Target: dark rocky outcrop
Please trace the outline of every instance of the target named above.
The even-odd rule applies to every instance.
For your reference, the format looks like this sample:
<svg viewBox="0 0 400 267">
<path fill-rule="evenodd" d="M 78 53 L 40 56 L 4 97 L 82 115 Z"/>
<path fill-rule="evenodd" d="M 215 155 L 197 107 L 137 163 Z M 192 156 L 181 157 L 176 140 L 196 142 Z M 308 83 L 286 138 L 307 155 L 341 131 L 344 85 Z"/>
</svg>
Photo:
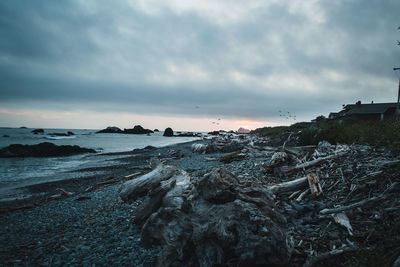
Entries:
<svg viewBox="0 0 400 267">
<path fill-rule="evenodd" d="M 69 131 L 66 133 L 50 133 L 47 135 L 54 136 L 73 136 L 74 134 L 73 132 Z"/>
<path fill-rule="evenodd" d="M 139 125 L 135 125 L 134 128 L 130 129 L 124 129 L 124 133 L 127 134 L 148 134 L 153 133 L 153 131 L 148 129 L 144 129 L 143 127 Z"/>
<path fill-rule="evenodd" d="M 96 153 L 96 151 L 92 149 L 84 148 L 80 147 L 76 145 L 72 146 L 70 145 L 66 145 L 58 146 L 52 143 L 46 142 L 34 145 L 29 145 L 13 144 L 4 148 L 0 149 L 0 157 L 51 157 L 68 156 L 77 154 L 90 153 Z"/>
<path fill-rule="evenodd" d="M 189 132 L 183 132 L 185 133 L 180 133 L 176 135 L 173 136 L 177 137 L 201 137 L 201 134 L 197 133 Z"/>
<path fill-rule="evenodd" d="M 163 136 L 170 137 L 174 135 L 174 133 L 172 129 L 173 128 L 167 127 L 169 128 L 166 128 L 163 134 Z"/>
<path fill-rule="evenodd" d="M 148 134 L 153 133 L 153 131 L 148 129 L 144 129 L 142 126 L 138 125 L 137 125 L 133 127 L 135 128 L 121 130 L 120 128 L 116 127 L 108 127 L 105 129 L 101 130 L 95 133 L 112 133 L 131 134 Z"/>
<path fill-rule="evenodd" d="M 95 132 L 98 133 L 123 133 L 123 131 L 119 128 L 114 126 L 111 126 L 107 127 L 108 128 Z"/>
<path fill-rule="evenodd" d="M 213 132 L 208 132 L 209 135 L 218 135 L 221 133 L 218 131 L 211 131 Z"/>
<path fill-rule="evenodd" d="M 31 133 L 36 134 L 44 134 L 44 129 L 35 129 L 31 131 Z"/>
<path fill-rule="evenodd" d="M 159 130 L 158 129 L 154 129 L 154 132 L 159 132 Z"/>
<path fill-rule="evenodd" d="M 230 262 L 237 266 L 286 266 L 289 261 L 293 247 L 291 239 L 287 234 L 285 226 L 287 221 L 277 210 L 269 190 L 260 184 L 244 183 L 231 173 L 222 168 L 218 168 L 201 177 L 191 177 L 185 172 L 173 166 L 164 166 L 160 164 L 152 172 L 123 184 L 120 190 L 120 197 L 125 201 L 133 201 L 140 197 L 144 197 L 135 214 L 134 222 L 141 227 L 141 241 L 143 246 L 150 247 L 157 245 L 161 245 L 161 252 L 158 259 L 158 266 L 205 266 L 224 265 Z"/>
</svg>

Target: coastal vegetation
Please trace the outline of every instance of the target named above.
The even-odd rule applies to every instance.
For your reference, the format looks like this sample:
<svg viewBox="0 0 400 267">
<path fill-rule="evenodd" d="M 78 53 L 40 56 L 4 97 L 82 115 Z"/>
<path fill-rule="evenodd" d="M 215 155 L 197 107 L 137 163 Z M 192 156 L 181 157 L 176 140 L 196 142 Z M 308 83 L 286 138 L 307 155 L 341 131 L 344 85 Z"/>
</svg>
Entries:
<svg viewBox="0 0 400 267">
<path fill-rule="evenodd" d="M 280 138 L 283 136 L 288 136 L 291 132 L 293 137 L 298 136 L 298 145 L 314 145 L 321 141 L 325 140 L 333 144 L 341 143 L 342 144 L 359 144 L 383 146 L 400 146 L 400 137 L 399 133 L 400 127 L 400 119 L 393 119 L 378 121 L 373 121 L 361 120 L 354 118 L 339 118 L 330 120 L 326 119 L 322 119 L 315 122 L 302 122 L 293 124 L 289 126 L 267 127 L 256 129 L 254 132 L 261 136 L 266 136 L 272 138 Z"/>
</svg>

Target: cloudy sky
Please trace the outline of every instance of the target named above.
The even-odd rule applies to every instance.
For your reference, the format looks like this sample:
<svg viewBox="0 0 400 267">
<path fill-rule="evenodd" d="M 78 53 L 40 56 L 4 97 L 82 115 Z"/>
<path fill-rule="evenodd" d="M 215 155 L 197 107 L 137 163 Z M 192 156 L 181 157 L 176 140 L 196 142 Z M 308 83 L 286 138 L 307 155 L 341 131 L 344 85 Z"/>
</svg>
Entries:
<svg viewBox="0 0 400 267">
<path fill-rule="evenodd" d="M 400 65 L 399 26 L 400 1 L 396 0 L 286 0 L 241 1 L 231 0 L 198 1 L 180 0 L 157 1 L 153 0 L 115 0 L 25 1 L 3 0 L 0 4 L 0 126 L 16 126 L 70 128 L 103 128 L 110 125 L 126 128 L 139 124 L 147 128 L 164 128 L 168 126 L 178 130 L 195 130 L 236 129 L 241 126 L 252 128 L 308 121 L 321 114 L 326 116 L 332 111 L 339 111 L 342 105 L 357 102 L 392 102 L 396 101 L 398 78 L 392 69 Z"/>
</svg>

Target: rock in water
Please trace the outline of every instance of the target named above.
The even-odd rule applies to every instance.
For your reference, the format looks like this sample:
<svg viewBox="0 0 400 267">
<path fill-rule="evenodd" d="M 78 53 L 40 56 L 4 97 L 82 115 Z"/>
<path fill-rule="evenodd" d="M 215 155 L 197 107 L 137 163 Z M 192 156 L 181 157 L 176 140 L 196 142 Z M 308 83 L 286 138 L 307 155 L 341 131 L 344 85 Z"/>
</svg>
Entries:
<svg viewBox="0 0 400 267">
<path fill-rule="evenodd" d="M 71 136 L 75 135 L 73 132 L 69 131 L 66 133 L 50 133 L 47 135 L 52 136 Z"/>
<path fill-rule="evenodd" d="M 44 130 L 42 129 L 35 129 L 31 131 L 33 134 L 44 134 Z"/>
<path fill-rule="evenodd" d="M 68 156 L 77 154 L 88 153 L 96 153 L 96 151 L 92 149 L 84 148 L 80 147 L 76 145 L 75 146 L 67 145 L 58 146 L 52 143 L 46 142 L 35 145 L 29 145 L 13 144 L 4 148 L 0 149 L 0 157 L 49 157 Z"/>
<path fill-rule="evenodd" d="M 172 129 L 172 128 L 169 127 L 165 129 L 163 136 L 165 136 L 170 137 L 174 135 L 174 133 Z"/>
<path fill-rule="evenodd" d="M 241 266 L 248 266 L 259 264 L 267 266 L 272 265 L 286 265 L 289 261 L 293 245 L 285 229 L 286 222 L 284 218 L 277 210 L 269 190 L 258 184 L 243 183 L 235 176 L 224 169 L 218 168 L 203 176 L 192 179 L 187 173 L 171 166 L 158 165 L 151 173 L 126 183 L 121 188 L 121 198 L 125 200 L 134 200 L 145 194 L 145 199 L 138 208 L 135 218 L 135 222 L 142 227 L 142 245 L 149 247 L 156 245 L 161 245 L 161 251 L 158 261 L 158 266 L 176 266 L 184 264 L 188 266 L 209 266 L 234 262 Z M 127 190 L 132 193 L 126 195 Z"/>
<path fill-rule="evenodd" d="M 123 133 L 123 131 L 119 128 L 114 126 L 111 126 L 107 127 L 108 128 L 95 132 L 98 133 Z"/>
<path fill-rule="evenodd" d="M 124 129 L 124 132 L 122 133 L 129 134 L 146 134 L 153 133 L 153 131 L 148 129 L 144 129 L 143 127 L 139 125 L 135 125 L 133 129 Z"/>
</svg>

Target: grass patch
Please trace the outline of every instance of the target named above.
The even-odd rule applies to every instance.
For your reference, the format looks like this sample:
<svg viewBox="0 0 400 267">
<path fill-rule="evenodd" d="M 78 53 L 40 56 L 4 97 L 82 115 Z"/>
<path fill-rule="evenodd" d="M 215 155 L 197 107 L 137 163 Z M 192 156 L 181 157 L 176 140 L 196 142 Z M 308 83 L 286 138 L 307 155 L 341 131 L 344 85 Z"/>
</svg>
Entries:
<svg viewBox="0 0 400 267">
<path fill-rule="evenodd" d="M 344 144 L 350 144 L 354 143 L 361 144 L 381 146 L 400 146 L 400 119 L 395 119 L 379 121 L 370 121 L 360 120 L 353 118 L 340 118 L 342 119 L 324 120 L 313 123 L 305 123 L 307 122 L 298 123 L 288 126 L 268 127 L 257 129 L 255 132 L 261 136 L 267 136 L 273 138 L 278 138 L 289 132 L 293 132 L 299 139 L 299 145 L 314 145 L 323 140 L 327 141 L 333 144 L 341 143 Z"/>
</svg>

